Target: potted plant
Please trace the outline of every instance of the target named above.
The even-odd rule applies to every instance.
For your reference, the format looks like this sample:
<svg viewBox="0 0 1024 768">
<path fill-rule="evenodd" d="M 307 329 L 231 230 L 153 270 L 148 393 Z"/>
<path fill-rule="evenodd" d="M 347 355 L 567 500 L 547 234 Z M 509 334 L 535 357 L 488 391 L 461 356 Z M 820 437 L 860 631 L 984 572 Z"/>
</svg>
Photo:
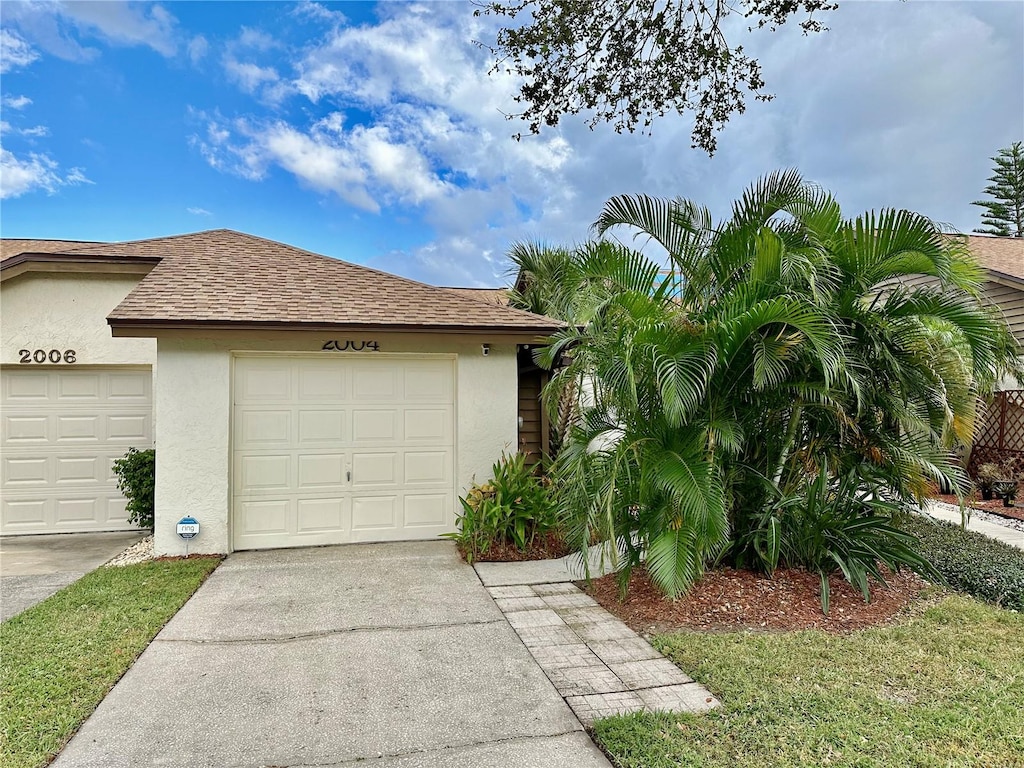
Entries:
<svg viewBox="0 0 1024 768">
<path fill-rule="evenodd" d="M 1015 505 L 1013 503 L 1017 493 L 1019 483 L 1018 476 L 1014 460 L 1011 458 L 1004 461 L 1000 468 L 1000 477 L 993 482 L 993 491 L 995 496 L 1002 499 L 1004 507 L 1010 507 Z"/>
<path fill-rule="evenodd" d="M 977 484 L 983 500 L 991 500 L 993 496 L 994 483 L 1002 477 L 1002 472 L 1000 466 L 990 461 L 979 465 L 977 472 Z"/>
</svg>

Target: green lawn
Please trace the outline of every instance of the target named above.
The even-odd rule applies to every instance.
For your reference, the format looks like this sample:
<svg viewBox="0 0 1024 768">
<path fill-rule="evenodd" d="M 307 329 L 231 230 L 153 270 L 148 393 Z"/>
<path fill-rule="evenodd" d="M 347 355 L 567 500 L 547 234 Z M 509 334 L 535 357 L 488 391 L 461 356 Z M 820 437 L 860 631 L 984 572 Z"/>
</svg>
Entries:
<svg viewBox="0 0 1024 768">
<path fill-rule="evenodd" d="M 667 766 L 892 766 L 1009 767 L 1024 765 L 1024 615 L 987 605 L 959 594 L 917 608 L 897 625 L 838 636 L 816 631 L 788 633 L 679 633 L 657 637 L 656 646 L 721 698 L 724 707 L 707 715 L 636 715 L 605 719 L 595 725 L 596 738 L 621 767 L 660 768 Z"/>
<path fill-rule="evenodd" d="M 34 607 L 0 625 L 0 765 L 11 768 L 45 765 L 71 736 L 154 637 L 219 563 L 218 557 L 186 560 L 156 561 L 123 567 L 98 569 Z"/>
</svg>

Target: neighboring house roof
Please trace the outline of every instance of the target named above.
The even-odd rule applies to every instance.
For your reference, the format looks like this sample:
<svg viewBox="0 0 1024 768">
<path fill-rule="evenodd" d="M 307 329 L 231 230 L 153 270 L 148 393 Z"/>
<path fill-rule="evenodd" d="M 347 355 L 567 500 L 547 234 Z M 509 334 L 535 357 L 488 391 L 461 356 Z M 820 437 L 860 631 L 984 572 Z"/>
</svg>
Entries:
<svg viewBox="0 0 1024 768">
<path fill-rule="evenodd" d="M 438 288 L 258 237 L 229 230 L 214 230 L 191 234 L 131 242 L 85 246 L 74 249 L 74 255 L 161 257 L 161 261 L 110 314 L 107 322 L 116 329 L 170 327 L 373 327 L 391 330 L 457 332 L 482 331 L 545 336 L 563 325 L 557 320 L 467 297 L 463 292 Z"/>
<path fill-rule="evenodd" d="M 1001 273 L 1006 276 L 1024 281 L 1024 238 L 1014 238 L 971 235 L 966 237 L 968 246 L 981 264 L 988 269 Z"/>
</svg>

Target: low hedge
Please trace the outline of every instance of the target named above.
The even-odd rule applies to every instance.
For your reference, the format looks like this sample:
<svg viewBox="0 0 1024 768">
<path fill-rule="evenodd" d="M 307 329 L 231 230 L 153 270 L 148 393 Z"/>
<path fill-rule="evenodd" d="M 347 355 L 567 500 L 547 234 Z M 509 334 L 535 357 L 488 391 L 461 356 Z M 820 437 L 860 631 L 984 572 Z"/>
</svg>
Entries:
<svg viewBox="0 0 1024 768">
<path fill-rule="evenodd" d="M 953 524 L 911 514 L 900 526 L 919 539 L 921 552 L 945 578 L 949 586 L 1005 608 L 1024 612 L 1024 551 Z"/>
</svg>

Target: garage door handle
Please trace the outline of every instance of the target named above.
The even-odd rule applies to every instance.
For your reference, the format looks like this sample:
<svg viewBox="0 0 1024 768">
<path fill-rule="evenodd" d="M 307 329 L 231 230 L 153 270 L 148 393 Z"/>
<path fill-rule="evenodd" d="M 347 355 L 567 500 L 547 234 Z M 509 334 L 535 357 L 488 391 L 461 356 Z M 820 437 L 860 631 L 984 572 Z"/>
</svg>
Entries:
<svg viewBox="0 0 1024 768">
<path fill-rule="evenodd" d="M 347 481 L 350 482 L 351 480 L 351 471 L 347 471 L 346 474 Z"/>
</svg>

